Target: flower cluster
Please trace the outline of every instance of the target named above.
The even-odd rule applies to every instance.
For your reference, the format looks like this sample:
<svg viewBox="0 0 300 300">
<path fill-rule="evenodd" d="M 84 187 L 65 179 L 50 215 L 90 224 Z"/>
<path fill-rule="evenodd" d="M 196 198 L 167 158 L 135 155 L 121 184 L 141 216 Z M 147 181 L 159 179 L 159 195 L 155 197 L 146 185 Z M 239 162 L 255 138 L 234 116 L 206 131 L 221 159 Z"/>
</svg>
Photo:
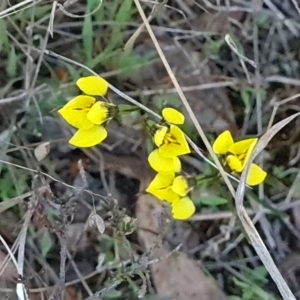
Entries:
<svg viewBox="0 0 300 300">
<path fill-rule="evenodd" d="M 98 96 L 102 97 L 106 95 L 108 88 L 108 82 L 101 77 L 93 76 L 87 76 L 79 79 L 76 83 L 80 90 L 87 94 L 78 96 L 69 101 L 66 105 L 61 108 L 58 112 L 65 120 L 69 124 L 78 129 L 71 139 L 69 141 L 70 144 L 77 147 L 92 147 L 102 142 L 107 136 L 107 130 L 105 129 L 105 125 L 111 118 L 115 116 L 118 110 L 116 105 L 113 104 L 106 101 L 97 101 L 95 97 L 91 96 Z"/>
<path fill-rule="evenodd" d="M 182 220 L 187 219 L 195 212 L 195 207 L 193 202 L 188 196 L 189 188 L 188 179 L 181 175 L 176 176 L 176 173 L 181 172 L 181 164 L 179 156 L 187 154 L 191 152 L 184 133 L 177 125 L 182 125 L 184 122 L 184 115 L 172 108 L 166 108 L 162 110 L 163 121 L 158 125 L 154 125 L 153 142 L 158 147 L 149 154 L 148 161 L 151 167 L 158 173 L 149 185 L 146 191 L 151 194 L 157 197 L 159 200 L 166 201 L 171 205 L 173 218 Z"/>
<path fill-rule="evenodd" d="M 257 138 L 252 138 L 234 142 L 231 134 L 229 131 L 225 131 L 219 135 L 213 144 L 213 150 L 216 154 L 224 156 L 224 162 L 225 166 L 229 168 L 229 170 L 235 173 L 241 173 L 245 167 L 258 140 Z M 250 167 L 246 182 L 249 186 L 253 186 L 257 185 L 261 183 L 265 180 L 267 173 L 263 170 L 256 164 L 252 163 Z"/>
<path fill-rule="evenodd" d="M 182 167 L 181 165 L 180 156 L 192 153 L 184 133 L 178 126 L 184 124 L 185 119 L 183 114 L 172 108 L 164 108 L 162 111 L 162 122 L 155 124 L 150 128 L 155 148 L 148 156 L 148 161 L 152 169 L 156 171 L 156 175 L 147 188 L 146 191 L 159 199 L 170 204 L 173 218 L 183 220 L 190 218 L 195 213 L 195 205 L 188 195 L 196 181 L 183 176 L 181 172 Z M 117 106 L 111 103 L 106 96 L 109 85 L 107 81 L 100 77 L 94 76 L 87 76 L 79 79 L 76 83 L 79 88 L 84 94 L 76 97 L 72 99 L 57 112 L 71 125 L 77 129 L 75 133 L 68 142 L 75 147 L 92 147 L 102 142 L 107 136 L 107 131 L 105 126 L 111 119 L 124 112 L 133 111 L 133 108 L 122 109 L 122 105 Z M 223 162 L 226 170 L 234 174 L 238 174 L 243 171 L 255 146 L 258 142 L 258 138 L 250 138 L 235 142 L 232 137 L 230 131 L 224 131 L 217 138 L 213 144 L 213 150 L 215 154 L 222 156 Z M 261 183 L 265 180 L 267 173 L 254 163 L 251 164 L 246 183 L 252 187 Z"/>
</svg>

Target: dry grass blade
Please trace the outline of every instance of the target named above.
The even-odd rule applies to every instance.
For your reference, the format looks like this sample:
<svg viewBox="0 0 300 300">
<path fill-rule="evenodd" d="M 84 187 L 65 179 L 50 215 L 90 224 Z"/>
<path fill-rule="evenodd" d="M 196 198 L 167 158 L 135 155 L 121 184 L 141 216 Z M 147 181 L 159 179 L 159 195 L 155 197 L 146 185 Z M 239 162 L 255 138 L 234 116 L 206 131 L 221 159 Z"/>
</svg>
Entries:
<svg viewBox="0 0 300 300">
<path fill-rule="evenodd" d="M 270 254 L 261 238 L 258 233 L 254 225 L 248 215 L 243 205 L 243 201 L 245 190 L 245 183 L 250 166 L 253 161 L 258 154 L 265 148 L 276 133 L 277 133 L 284 127 L 294 119 L 300 115 L 300 113 L 297 113 L 279 122 L 273 126 L 262 136 L 252 154 L 241 176 L 240 182 L 237 190 L 235 199 L 236 203 L 237 213 L 242 223 L 244 228 L 248 235 L 252 244 L 264 265 L 273 279 L 277 286 L 281 294 L 284 299 L 289 300 L 296 299 L 292 293 L 284 279 L 275 264 Z"/>
<path fill-rule="evenodd" d="M 22 10 L 29 8 L 32 6 L 36 5 L 38 3 L 42 2 L 42 0 L 25 0 L 13 6 L 12 6 L 5 10 L 1 12 L 0 13 L 0 18 L 3 18 L 13 14 L 15 14 Z"/>
</svg>

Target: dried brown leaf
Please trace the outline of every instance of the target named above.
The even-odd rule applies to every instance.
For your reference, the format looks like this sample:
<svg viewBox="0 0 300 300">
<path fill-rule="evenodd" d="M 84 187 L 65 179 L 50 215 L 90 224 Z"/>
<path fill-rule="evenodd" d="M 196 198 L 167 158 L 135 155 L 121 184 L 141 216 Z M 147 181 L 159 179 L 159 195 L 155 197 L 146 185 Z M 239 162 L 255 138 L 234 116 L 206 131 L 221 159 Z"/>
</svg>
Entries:
<svg viewBox="0 0 300 300">
<path fill-rule="evenodd" d="M 225 295 L 220 291 L 215 283 L 211 279 L 207 278 L 201 270 L 196 262 L 189 258 L 182 252 L 168 258 L 169 251 L 161 244 L 161 238 L 159 234 L 158 235 L 160 219 L 164 217 L 165 211 L 164 205 L 153 197 L 145 194 L 139 197 L 136 208 L 136 215 L 141 229 L 138 232 L 139 239 L 145 250 L 151 253 L 151 259 L 158 259 L 158 262 L 154 263 L 150 266 L 153 280 L 157 293 L 161 297 L 168 297 L 174 300 L 221 300 L 226 299 Z"/>
</svg>

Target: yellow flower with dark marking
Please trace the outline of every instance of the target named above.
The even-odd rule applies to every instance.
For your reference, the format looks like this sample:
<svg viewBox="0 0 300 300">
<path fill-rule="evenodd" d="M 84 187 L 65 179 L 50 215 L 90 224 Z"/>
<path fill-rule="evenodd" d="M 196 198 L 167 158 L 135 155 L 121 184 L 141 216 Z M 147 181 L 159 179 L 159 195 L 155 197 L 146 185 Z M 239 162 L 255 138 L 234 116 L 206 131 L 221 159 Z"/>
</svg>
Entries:
<svg viewBox="0 0 300 300">
<path fill-rule="evenodd" d="M 149 185 L 146 191 L 156 197 L 160 200 L 169 202 L 171 206 L 173 218 L 183 220 L 187 219 L 194 214 L 195 210 L 194 204 L 187 195 L 189 191 L 189 187 L 187 179 L 183 175 L 175 176 L 175 172 L 166 172 L 164 173 L 158 173 Z"/>
<path fill-rule="evenodd" d="M 226 131 L 219 135 L 213 144 L 213 151 L 217 154 L 226 156 L 225 161 L 226 165 L 234 172 L 241 173 L 245 167 L 254 148 L 257 143 L 258 139 L 254 138 L 247 139 L 236 142 L 235 143 L 230 132 Z M 253 186 L 257 185 L 261 183 L 265 180 L 267 173 L 263 170 L 256 164 L 252 163 L 250 168 L 246 182 L 248 185 Z"/>
<path fill-rule="evenodd" d="M 107 132 L 103 125 L 109 121 L 117 111 L 117 107 L 113 104 L 102 101 L 98 101 L 93 97 L 84 95 L 80 95 L 72 99 L 64 107 L 57 111 L 64 119 L 69 124 L 78 129 L 78 130 L 69 141 L 70 144 L 77 147 L 92 147 L 102 142 L 107 136 Z M 77 82 L 78 87 L 87 94 L 92 95 L 104 96 L 107 92 L 108 88 L 108 83 L 102 78 L 95 76 L 90 76 L 88 77 L 80 78 Z"/>
<path fill-rule="evenodd" d="M 187 142 L 185 135 L 181 129 L 177 126 L 172 124 L 169 126 L 158 126 L 155 132 L 153 137 L 155 145 L 158 147 L 159 154 L 164 157 L 168 158 L 175 157 L 190 153 L 191 151 Z"/>
<path fill-rule="evenodd" d="M 169 202 L 178 201 L 182 197 L 187 195 L 189 189 L 187 179 L 180 175 L 175 177 L 175 172 L 166 172 L 164 173 L 158 173 L 155 177 L 151 182 L 146 190 L 149 193 L 155 196 L 160 200 Z"/>
</svg>

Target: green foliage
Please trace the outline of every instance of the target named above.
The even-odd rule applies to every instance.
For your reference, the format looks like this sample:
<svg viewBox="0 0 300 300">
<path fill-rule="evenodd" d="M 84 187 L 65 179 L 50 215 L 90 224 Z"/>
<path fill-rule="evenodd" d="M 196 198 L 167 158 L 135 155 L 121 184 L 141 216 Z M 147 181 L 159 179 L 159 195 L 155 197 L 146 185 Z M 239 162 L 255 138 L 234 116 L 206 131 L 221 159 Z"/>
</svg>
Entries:
<svg viewBox="0 0 300 300">
<path fill-rule="evenodd" d="M 41 245 L 42 255 L 44 258 L 48 254 L 52 247 L 53 243 L 50 235 L 48 230 L 43 230 L 41 240 Z"/>
<path fill-rule="evenodd" d="M 243 281 L 237 278 L 233 278 L 233 283 L 234 281 L 235 286 L 239 288 L 241 292 L 241 297 L 234 296 L 228 298 L 231 300 L 239 300 L 237 299 L 244 300 L 275 300 L 274 296 L 267 292 L 263 289 L 264 285 L 268 283 L 268 278 L 267 280 L 268 273 L 264 266 L 259 266 L 254 269 L 246 269 L 244 273 L 245 278 L 247 278 L 247 281 Z"/>
<path fill-rule="evenodd" d="M 214 207 L 216 206 L 220 206 L 228 203 L 228 200 L 224 198 L 217 196 L 205 196 L 195 199 L 193 199 L 193 202 L 198 205 L 210 206 Z"/>
<path fill-rule="evenodd" d="M 121 291 L 119 291 L 115 289 L 111 289 L 107 292 L 106 292 L 104 297 L 102 298 L 105 300 L 116 300 L 120 299 L 120 298 L 122 295 Z"/>
<path fill-rule="evenodd" d="M 2 52 L 3 47 L 7 47 L 9 43 L 8 37 L 6 29 L 6 23 L 3 18 L 2 20 L 0 17 L 0 33 L 1 31 L 0 40 L 0 52 Z"/>
<path fill-rule="evenodd" d="M 299 170 L 299 169 L 294 167 L 286 169 L 286 167 L 280 166 L 274 166 L 273 171 L 274 176 L 275 176 L 279 179 L 283 179 L 291 175 L 295 175 L 298 174 Z"/>
<path fill-rule="evenodd" d="M 29 189 L 28 184 L 27 186 L 28 173 L 22 170 L 18 170 L 18 171 L 17 175 L 11 168 L 7 167 L 4 165 L 1 172 L 0 176 L 1 180 L 0 181 L 0 201 L 4 201 L 15 197 L 28 191 Z"/>
<path fill-rule="evenodd" d="M 221 48 L 225 43 L 225 42 L 224 38 L 216 40 L 211 39 L 209 38 L 204 45 L 204 52 L 207 57 L 218 54 Z"/>
<path fill-rule="evenodd" d="M 11 78 L 15 78 L 16 76 L 17 69 L 17 65 L 18 57 L 16 53 L 15 47 L 12 44 L 11 49 L 11 51 L 9 53 L 6 70 L 7 71 L 7 75 Z"/>
<path fill-rule="evenodd" d="M 245 108 L 245 113 L 249 113 L 250 112 L 252 107 L 252 103 L 253 99 L 255 99 L 257 91 L 254 88 L 245 88 L 241 90 L 241 100 L 243 101 Z M 261 89 L 258 91 L 262 99 L 265 99 L 266 95 L 265 91 Z"/>
<path fill-rule="evenodd" d="M 126 27 L 126 22 L 130 21 L 135 11 L 132 0 L 122 1 L 120 0 L 111 2 L 103 1 L 103 2 L 99 10 L 92 15 L 89 14 L 97 7 L 99 1 L 89 0 L 86 10 L 86 15 L 83 22 L 82 37 L 83 47 L 83 56 L 79 53 L 74 53 L 74 58 L 79 61 L 82 61 L 82 57 L 85 57 L 84 64 L 93 69 L 100 65 L 107 67 L 111 67 L 122 70 L 121 75 L 122 79 L 128 78 L 132 69 L 143 65 L 151 59 L 151 55 L 140 56 L 132 55 L 131 51 L 123 51 L 124 41 L 124 31 Z M 106 22 L 106 21 L 114 23 L 109 30 L 104 27 L 101 27 L 95 31 L 95 22 Z M 104 48 L 96 50 L 94 43 L 96 39 L 101 42 L 97 43 Z M 96 34 L 100 31 L 100 35 Z"/>
</svg>

